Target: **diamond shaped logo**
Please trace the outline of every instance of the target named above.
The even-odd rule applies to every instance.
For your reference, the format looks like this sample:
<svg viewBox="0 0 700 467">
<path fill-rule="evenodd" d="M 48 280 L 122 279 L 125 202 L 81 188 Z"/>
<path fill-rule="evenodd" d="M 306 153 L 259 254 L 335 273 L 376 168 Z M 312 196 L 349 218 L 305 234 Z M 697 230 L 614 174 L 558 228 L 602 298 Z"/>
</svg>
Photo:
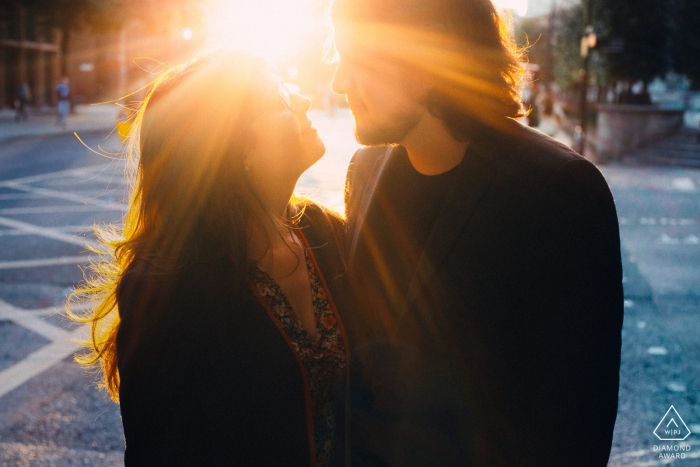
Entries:
<svg viewBox="0 0 700 467">
<path fill-rule="evenodd" d="M 686 439 L 691 433 L 687 426 L 672 404 L 655 429 L 654 432 L 658 439 L 664 441 L 681 441 Z"/>
</svg>

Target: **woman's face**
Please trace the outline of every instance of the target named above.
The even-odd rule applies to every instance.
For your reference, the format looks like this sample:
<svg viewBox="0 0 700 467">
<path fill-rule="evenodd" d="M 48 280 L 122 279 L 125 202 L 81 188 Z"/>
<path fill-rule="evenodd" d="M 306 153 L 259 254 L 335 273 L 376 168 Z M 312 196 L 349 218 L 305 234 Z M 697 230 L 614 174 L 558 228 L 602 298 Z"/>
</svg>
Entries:
<svg viewBox="0 0 700 467">
<path fill-rule="evenodd" d="M 279 76 L 270 70 L 263 79 L 269 83 L 261 83 L 262 88 L 269 89 L 261 104 L 262 113 L 252 121 L 253 142 L 252 149 L 244 162 L 254 189 L 261 194 L 270 190 L 294 188 L 299 177 L 325 153 L 325 147 L 306 114 L 311 102 L 308 98 L 288 92 Z"/>
</svg>

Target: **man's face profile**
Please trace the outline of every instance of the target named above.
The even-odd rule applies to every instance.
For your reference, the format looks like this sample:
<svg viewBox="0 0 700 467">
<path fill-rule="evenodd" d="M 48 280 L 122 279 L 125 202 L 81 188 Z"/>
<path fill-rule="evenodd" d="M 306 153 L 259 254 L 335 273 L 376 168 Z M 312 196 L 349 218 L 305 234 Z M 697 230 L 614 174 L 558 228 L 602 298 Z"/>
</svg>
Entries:
<svg viewBox="0 0 700 467">
<path fill-rule="evenodd" d="M 355 132 L 357 141 L 364 145 L 399 144 L 411 133 L 426 112 L 426 108 L 423 102 L 428 91 L 426 84 L 416 79 L 414 75 L 394 61 L 378 56 L 366 47 L 358 47 L 351 31 L 341 27 L 336 29 L 336 46 L 339 56 L 339 60 L 332 84 L 333 91 L 346 96 L 355 120 Z"/>
</svg>

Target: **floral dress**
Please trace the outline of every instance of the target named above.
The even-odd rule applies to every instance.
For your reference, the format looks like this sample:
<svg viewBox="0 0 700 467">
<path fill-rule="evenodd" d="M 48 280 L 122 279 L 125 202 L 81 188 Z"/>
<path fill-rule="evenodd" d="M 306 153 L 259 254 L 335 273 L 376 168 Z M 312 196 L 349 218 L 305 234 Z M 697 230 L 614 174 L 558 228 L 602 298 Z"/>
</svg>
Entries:
<svg viewBox="0 0 700 467">
<path fill-rule="evenodd" d="M 287 338 L 293 351 L 302 364 L 307 391 L 307 401 L 311 406 L 313 433 L 313 438 L 315 448 L 316 466 L 324 466 L 332 458 L 342 458 L 343 454 L 334 452 L 334 446 L 343 445 L 336 442 L 340 434 L 338 405 L 334 403 L 340 388 L 345 385 L 347 374 L 347 345 L 343 335 L 342 327 L 329 295 L 316 269 L 315 260 L 305 244 L 304 255 L 312 292 L 312 302 L 316 319 L 316 335 L 313 339 L 306 331 L 297 317 L 281 287 L 266 273 L 253 264 L 249 267 L 249 278 L 259 298 Z"/>
</svg>

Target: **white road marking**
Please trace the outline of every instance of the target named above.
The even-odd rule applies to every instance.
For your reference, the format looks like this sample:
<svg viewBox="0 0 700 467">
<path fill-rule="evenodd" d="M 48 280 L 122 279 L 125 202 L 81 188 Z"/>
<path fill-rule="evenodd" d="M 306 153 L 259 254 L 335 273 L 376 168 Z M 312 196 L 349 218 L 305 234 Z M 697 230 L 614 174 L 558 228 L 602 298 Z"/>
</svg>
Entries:
<svg viewBox="0 0 700 467">
<path fill-rule="evenodd" d="M 663 225 L 677 225 L 684 226 L 695 225 L 695 220 L 691 218 L 661 218 L 657 219 L 652 217 L 642 217 L 638 219 L 640 225 L 657 225 L 657 223 Z"/>
<path fill-rule="evenodd" d="M 53 342 L 32 353 L 19 362 L 0 372 L 0 398 L 9 392 L 23 384 L 30 379 L 46 370 L 80 349 L 81 345 L 77 341 L 84 338 L 88 329 L 85 325 L 73 331 L 69 332 L 52 325 L 33 314 L 14 307 L 0 300 L 0 319 L 7 319 L 48 339 Z"/>
<path fill-rule="evenodd" d="M 667 384 L 667 388 L 672 391 L 675 392 L 685 392 L 687 388 L 686 385 L 681 382 L 673 381 L 672 381 Z"/>
<path fill-rule="evenodd" d="M 61 265 L 84 264 L 89 262 L 89 256 L 85 255 L 80 256 L 62 257 L 28 260 L 8 261 L 0 261 L 0 269 L 12 269 L 50 266 Z"/>
<path fill-rule="evenodd" d="M 37 199 L 42 199 L 46 197 L 37 194 L 27 193 L 11 193 L 9 194 L 0 194 L 0 201 L 11 200 L 16 200 Z"/>
<path fill-rule="evenodd" d="M 664 233 L 659 240 L 661 243 L 666 244 L 670 244 L 674 245 L 680 243 L 680 240 L 677 238 L 670 237 L 668 234 Z"/>
<path fill-rule="evenodd" d="M 126 211 L 127 207 L 126 205 L 119 203 L 100 200 L 93 197 L 89 198 L 89 199 L 84 196 L 50 189 L 37 187 L 9 182 L 6 182 L 5 186 L 18 190 L 41 195 L 50 198 L 57 198 L 77 202 L 86 205 L 102 208 L 108 210 Z"/>
<path fill-rule="evenodd" d="M 74 354 L 81 346 L 75 342 L 65 341 L 59 341 L 45 346 L 29 355 L 25 359 L 1 372 L 0 373 L 0 398 L 9 392 L 23 384 L 35 376 L 50 368 L 70 355 Z"/>
<path fill-rule="evenodd" d="M 0 217 L 0 224 L 14 229 L 20 229 L 25 231 L 29 234 L 33 234 L 76 245 L 83 246 L 97 244 L 94 240 L 86 238 L 82 238 L 66 234 L 57 229 L 42 227 L 27 223 L 4 217 Z"/>
<path fill-rule="evenodd" d="M 107 169 L 108 165 L 96 165 L 87 167 L 58 171 L 20 178 L 0 181 L 0 187 L 7 186 L 8 188 L 10 184 L 17 184 L 15 183 L 23 184 L 52 179 L 64 176 L 72 176 L 83 177 L 92 175 L 93 176 L 98 176 L 103 171 Z"/>
<path fill-rule="evenodd" d="M 45 320 L 39 319 L 32 313 L 28 313 L 23 310 L 14 307 L 0 300 L 0 319 L 5 319 L 10 320 L 23 327 L 52 341 L 63 341 L 70 338 L 70 333 L 49 323 Z"/>
<path fill-rule="evenodd" d="M 683 244 L 700 244 L 700 238 L 692 234 L 687 237 L 683 239 Z"/>
<path fill-rule="evenodd" d="M 651 355 L 657 355 L 664 356 L 668 354 L 668 350 L 664 347 L 658 346 L 654 347 L 650 347 L 647 349 L 647 353 Z"/>
<path fill-rule="evenodd" d="M 53 229 L 59 232 L 63 232 L 76 234 L 91 233 L 93 232 L 93 226 L 66 226 L 64 227 L 53 227 Z M 5 230 L 0 230 L 0 237 L 5 236 L 28 235 L 32 233 L 22 229 L 7 229 Z"/>
<path fill-rule="evenodd" d="M 92 465 L 116 465 L 123 464 L 124 459 L 124 455 L 123 451 L 102 452 L 98 451 L 83 449 L 76 449 L 52 445 L 47 445 L 29 444 L 14 442 L 0 442 L 0 452 L 3 452 L 3 458 L 25 460 L 32 459 L 35 463 L 31 465 L 55 465 L 51 462 L 57 462 L 61 459 L 69 459 Z M 23 462 L 22 465 L 29 465 Z"/>
<path fill-rule="evenodd" d="M 105 211 L 104 207 L 80 205 L 73 206 L 41 206 L 33 207 L 11 208 L 0 209 L 0 215 L 15 215 L 38 214 L 68 213 L 79 212 L 84 212 Z"/>
<path fill-rule="evenodd" d="M 700 238 L 693 234 L 690 235 L 682 239 L 676 237 L 672 237 L 665 233 L 663 233 L 659 240 L 660 243 L 672 245 L 684 244 L 687 245 L 695 245 L 700 244 Z"/>
<path fill-rule="evenodd" d="M 674 178 L 672 181 L 672 188 L 676 190 L 681 191 L 692 192 L 696 190 L 696 187 L 692 179 L 688 177 L 681 177 L 679 178 Z"/>
</svg>

